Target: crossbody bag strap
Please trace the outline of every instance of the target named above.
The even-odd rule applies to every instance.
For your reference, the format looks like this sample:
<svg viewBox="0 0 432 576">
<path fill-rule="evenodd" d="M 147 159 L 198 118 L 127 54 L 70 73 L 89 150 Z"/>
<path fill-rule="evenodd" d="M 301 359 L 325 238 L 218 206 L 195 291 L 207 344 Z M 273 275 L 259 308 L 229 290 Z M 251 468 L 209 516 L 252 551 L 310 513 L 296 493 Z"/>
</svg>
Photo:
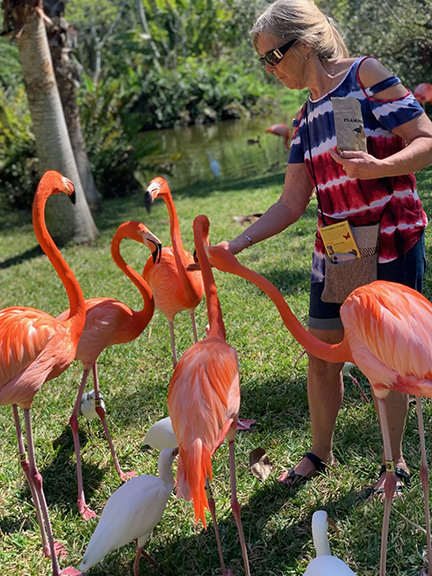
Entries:
<svg viewBox="0 0 432 576">
<path fill-rule="evenodd" d="M 310 160 L 315 188 L 318 205 L 318 207 L 322 217 L 323 225 L 326 225 L 325 219 L 320 200 L 318 186 L 316 177 L 312 158 L 311 145 L 309 127 L 308 119 L 309 109 L 309 98 L 306 102 L 306 109 L 305 111 L 306 113 L 305 117 L 307 134 L 308 146 L 310 156 Z"/>
</svg>

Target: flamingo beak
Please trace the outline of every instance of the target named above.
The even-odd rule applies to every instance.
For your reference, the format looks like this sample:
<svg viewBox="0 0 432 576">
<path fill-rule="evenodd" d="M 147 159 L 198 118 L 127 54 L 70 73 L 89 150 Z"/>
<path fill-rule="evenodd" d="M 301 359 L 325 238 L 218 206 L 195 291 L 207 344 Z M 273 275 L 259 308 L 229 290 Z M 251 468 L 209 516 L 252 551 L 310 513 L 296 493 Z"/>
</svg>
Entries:
<svg viewBox="0 0 432 576">
<path fill-rule="evenodd" d="M 149 213 L 151 212 L 151 208 L 153 201 L 153 197 L 151 192 L 147 190 L 145 194 L 145 206 L 147 210 L 148 214 Z"/>
<path fill-rule="evenodd" d="M 154 242 L 155 241 L 149 240 L 151 242 L 155 245 L 155 249 L 152 253 L 153 264 L 154 263 L 159 263 L 161 259 L 162 245 L 162 244 Z"/>
<path fill-rule="evenodd" d="M 76 195 L 75 190 L 69 195 L 68 196 L 74 206 L 76 203 Z"/>
</svg>

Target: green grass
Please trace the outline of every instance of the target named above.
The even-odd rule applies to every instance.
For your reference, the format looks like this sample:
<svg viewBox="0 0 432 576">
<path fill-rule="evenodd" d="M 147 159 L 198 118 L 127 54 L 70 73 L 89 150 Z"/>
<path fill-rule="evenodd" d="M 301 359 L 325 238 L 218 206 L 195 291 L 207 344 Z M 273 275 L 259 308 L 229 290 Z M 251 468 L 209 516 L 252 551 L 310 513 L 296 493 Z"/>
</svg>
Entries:
<svg viewBox="0 0 432 576">
<path fill-rule="evenodd" d="M 324 507 L 338 524 L 341 537 L 331 534 L 331 549 L 360 575 L 371 576 L 378 572 L 382 504 L 367 499 L 369 488 L 375 483 L 381 459 L 381 436 L 373 406 L 363 404 L 356 388 L 347 380 L 345 398 L 335 429 L 334 450 L 338 463 L 326 476 L 317 478 L 295 492 L 276 483 L 280 471 L 295 464 L 309 448 L 311 438 L 306 391 L 306 358 L 293 367 L 301 350 L 282 323 L 274 305 L 257 288 L 239 278 L 214 271 L 229 342 L 237 350 L 240 363 L 242 398 L 240 416 L 258 420 L 252 432 L 237 433 L 236 454 L 239 498 L 253 576 L 301 575 L 314 553 L 310 528 L 312 512 Z M 99 361 L 100 386 L 107 403 L 108 421 L 123 470 L 156 474 L 158 453 L 143 446 L 144 433 L 153 422 L 167 415 L 166 395 L 172 370 L 168 323 L 158 310 L 148 327 L 137 341 L 105 350 Z M 68 423 L 82 370 L 76 362 L 62 376 L 44 386 L 35 399 L 32 410 L 37 459 L 42 474 L 55 537 L 68 546 L 68 563 L 78 566 L 97 522 L 85 522 L 77 515 L 75 459 L 71 432 Z M 51 575 L 50 560 L 42 558 L 40 535 L 29 491 L 19 465 L 11 407 L 0 408 L 0 432 L 2 439 L 0 478 L 0 563 L 2 574 L 34 576 Z M 109 246 L 118 224 L 130 219 L 141 220 L 166 244 L 170 244 L 167 209 L 162 201 L 155 202 L 151 215 L 146 213 L 142 196 L 106 202 L 96 219 L 101 236 L 93 246 L 67 246 L 61 251 L 78 278 L 86 297 L 108 296 L 117 298 L 138 309 L 141 305 L 139 293 L 111 261 Z M 68 306 L 66 294 L 48 259 L 37 250 L 29 215 L 0 216 L 0 308 L 18 304 L 42 309 L 55 316 Z M 233 237 L 243 229 L 231 217 L 263 211 L 280 196 L 283 183 L 282 172 L 173 190 L 185 247 L 193 249 L 192 220 L 202 212 L 210 218 L 212 243 Z M 283 233 L 241 254 L 241 262 L 268 277 L 279 287 L 303 325 L 307 321 L 310 262 L 316 222 L 316 203 L 311 204 L 299 222 Z M 207 531 L 194 525 L 192 505 L 172 497 L 145 550 L 159 562 L 153 575 L 217 575 L 219 564 L 211 520 Z M 405 437 L 405 455 L 412 472 L 413 487 L 393 508 L 390 527 L 388 575 L 418 575 L 426 538 L 402 518 L 400 513 L 423 526 L 422 494 L 419 479 L 419 450 L 415 406 L 411 404 Z M 80 422 L 84 482 L 88 504 L 100 514 L 108 497 L 120 485 L 99 422 Z M 213 459 L 215 496 L 226 563 L 237 576 L 243 573 L 240 547 L 230 505 L 227 445 L 223 445 Z M 131 576 L 135 545 L 114 551 L 88 573 L 92 576 Z M 264 485 L 248 473 L 249 452 L 262 445 L 275 467 Z M 179 355 L 192 344 L 192 332 L 188 313 L 177 316 L 175 328 Z M 125 240 L 121 248 L 125 259 L 140 271 L 149 253 L 140 245 Z M 432 169 L 419 174 L 419 189 L 427 214 L 431 214 Z M 197 308 L 197 323 L 202 337 L 207 320 L 204 302 Z M 429 401 L 424 402 L 429 457 L 432 408 Z M 430 271 L 426 278 L 425 295 L 432 299 Z M 355 372 L 370 398 L 370 388 L 359 371 Z M 150 566 L 142 559 L 140 574 L 150 573 Z M 430 232 L 427 237 L 428 260 L 431 264 Z"/>
</svg>

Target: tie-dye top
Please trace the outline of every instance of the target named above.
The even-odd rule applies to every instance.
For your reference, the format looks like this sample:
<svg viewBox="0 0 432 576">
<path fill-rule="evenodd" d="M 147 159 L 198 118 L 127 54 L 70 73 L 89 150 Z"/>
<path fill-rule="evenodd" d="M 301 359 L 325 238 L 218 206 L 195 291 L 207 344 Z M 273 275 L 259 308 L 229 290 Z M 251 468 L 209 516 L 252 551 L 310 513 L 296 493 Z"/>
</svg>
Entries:
<svg viewBox="0 0 432 576">
<path fill-rule="evenodd" d="M 355 97 L 360 101 L 367 140 L 368 153 L 377 158 L 385 158 L 406 147 L 404 140 L 391 132 L 395 128 L 421 115 L 424 111 L 409 91 L 404 97 L 393 100 L 377 100 L 373 95 L 401 81 L 393 76 L 369 88 L 364 88 L 359 80 L 358 67 L 367 56 L 354 61 L 344 78 L 336 88 L 317 100 L 309 99 L 303 108 L 298 127 L 292 139 L 289 163 L 305 163 L 310 179 L 314 182 L 307 137 L 306 114 L 307 109 L 311 149 L 320 202 L 326 225 L 347 219 L 352 226 L 359 226 L 380 222 L 380 238 L 379 263 L 389 262 L 401 256 L 413 247 L 420 238 L 428 222 L 417 193 L 414 174 L 367 180 L 360 180 L 348 177 L 341 166 L 330 157 L 329 149 L 336 150 L 336 138 L 331 97 Z M 325 273 L 324 247 L 318 230 L 317 233 L 312 262 L 312 282 L 323 282 Z M 324 223 L 319 209 L 318 214 L 318 228 Z"/>
</svg>

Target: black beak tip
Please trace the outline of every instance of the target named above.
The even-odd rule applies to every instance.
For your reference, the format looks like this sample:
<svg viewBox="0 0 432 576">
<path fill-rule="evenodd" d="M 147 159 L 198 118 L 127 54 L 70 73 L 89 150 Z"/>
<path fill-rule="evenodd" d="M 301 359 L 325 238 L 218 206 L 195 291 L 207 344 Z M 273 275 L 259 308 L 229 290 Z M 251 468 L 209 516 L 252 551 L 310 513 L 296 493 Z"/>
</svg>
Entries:
<svg viewBox="0 0 432 576">
<path fill-rule="evenodd" d="M 149 213 L 151 212 L 152 200 L 152 196 L 150 192 L 146 191 L 145 196 L 145 206 L 147 210 L 148 214 Z"/>
<path fill-rule="evenodd" d="M 70 199 L 73 205 L 77 204 L 76 203 L 76 194 L 75 189 L 69 196 Z"/>
</svg>

